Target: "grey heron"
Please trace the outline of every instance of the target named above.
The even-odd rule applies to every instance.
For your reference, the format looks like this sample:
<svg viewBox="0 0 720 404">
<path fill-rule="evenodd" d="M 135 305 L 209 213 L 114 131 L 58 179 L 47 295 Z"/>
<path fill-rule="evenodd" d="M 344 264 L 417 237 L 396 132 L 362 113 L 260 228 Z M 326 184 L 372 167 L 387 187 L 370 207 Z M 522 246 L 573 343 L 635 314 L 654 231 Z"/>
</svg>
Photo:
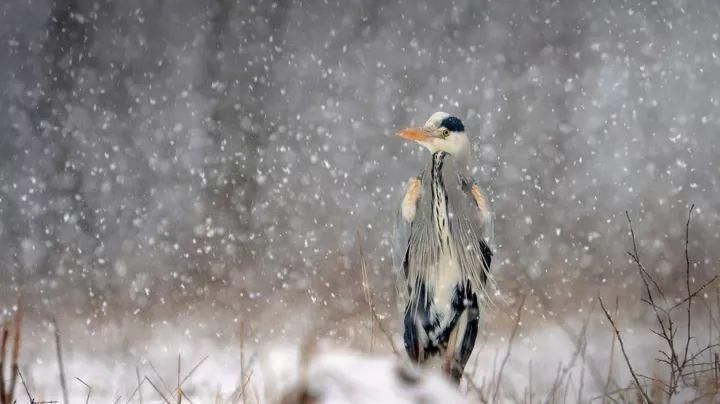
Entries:
<svg viewBox="0 0 720 404">
<path fill-rule="evenodd" d="M 481 305 L 485 298 L 492 253 L 489 246 L 492 235 L 492 217 L 487 197 L 465 172 L 470 147 L 470 143 L 461 120 L 444 112 L 433 113 L 422 128 L 407 128 L 397 134 L 403 138 L 415 141 L 433 153 L 421 175 L 410 179 L 401 203 L 394 233 L 393 256 L 396 279 L 397 302 L 403 317 L 405 348 L 410 359 L 423 366 L 439 368 L 458 384 L 477 337 Z"/>
</svg>

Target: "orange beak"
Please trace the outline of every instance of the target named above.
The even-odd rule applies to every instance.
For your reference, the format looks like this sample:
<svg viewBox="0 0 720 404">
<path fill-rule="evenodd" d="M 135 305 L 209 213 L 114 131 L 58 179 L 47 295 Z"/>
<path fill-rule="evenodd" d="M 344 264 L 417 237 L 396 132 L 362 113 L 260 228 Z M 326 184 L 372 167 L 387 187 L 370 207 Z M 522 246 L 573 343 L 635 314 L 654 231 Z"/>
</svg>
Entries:
<svg viewBox="0 0 720 404">
<path fill-rule="evenodd" d="M 431 137 L 430 132 L 422 128 L 406 128 L 397 133 L 397 135 L 405 139 L 409 140 L 413 140 L 417 142 L 422 141 L 428 141 Z"/>
</svg>

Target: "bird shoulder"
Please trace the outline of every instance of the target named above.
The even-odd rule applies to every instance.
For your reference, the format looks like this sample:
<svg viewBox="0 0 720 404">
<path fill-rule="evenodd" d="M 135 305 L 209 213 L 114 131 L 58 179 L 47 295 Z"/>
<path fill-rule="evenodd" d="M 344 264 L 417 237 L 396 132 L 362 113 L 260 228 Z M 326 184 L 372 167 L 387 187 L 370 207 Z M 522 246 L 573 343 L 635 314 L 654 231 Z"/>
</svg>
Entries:
<svg viewBox="0 0 720 404">
<path fill-rule="evenodd" d="M 416 212 L 417 201 L 419 198 L 421 191 L 421 182 L 418 177 L 414 177 L 409 180 L 408 184 L 407 189 L 403 198 L 401 206 L 401 210 L 403 218 L 408 222 L 410 222 L 414 219 Z"/>
<path fill-rule="evenodd" d="M 470 192 L 472 196 L 475 201 L 478 208 L 480 210 L 481 216 L 486 222 L 489 217 L 490 211 L 487 199 L 485 195 L 477 185 L 474 183 L 471 187 Z"/>
</svg>

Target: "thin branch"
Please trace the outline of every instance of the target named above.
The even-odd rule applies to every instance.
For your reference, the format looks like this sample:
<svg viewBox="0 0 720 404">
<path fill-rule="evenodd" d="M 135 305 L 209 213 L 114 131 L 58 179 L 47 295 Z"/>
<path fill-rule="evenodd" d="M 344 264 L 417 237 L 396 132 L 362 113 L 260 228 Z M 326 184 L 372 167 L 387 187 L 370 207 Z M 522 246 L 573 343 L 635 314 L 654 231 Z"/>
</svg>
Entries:
<svg viewBox="0 0 720 404">
<path fill-rule="evenodd" d="M 612 377 L 613 364 L 615 348 L 615 343 L 616 339 L 613 335 L 611 345 L 609 360 L 607 376 L 603 391 L 603 399 L 608 397 L 608 393 Z M 620 298 L 616 297 L 615 302 L 615 309 L 614 313 L 617 314 L 619 307 L 619 299 Z"/>
<path fill-rule="evenodd" d="M 610 314 L 607 310 L 601 297 L 598 297 L 602 309 L 606 317 L 610 323 L 614 331 L 619 343 L 627 366 L 634 380 L 638 390 L 642 395 L 648 404 L 652 404 L 652 401 L 642 387 L 636 373 L 632 367 L 631 363 L 627 355 L 621 335 Z"/>
<path fill-rule="evenodd" d="M 688 357 L 689 347 L 691 339 L 691 310 L 693 294 L 691 293 L 690 278 L 690 269 L 689 246 L 689 240 L 690 224 L 695 206 L 693 203 L 688 213 L 686 225 L 685 240 L 685 254 L 686 268 L 685 275 L 687 298 L 687 328 L 686 330 L 687 334 L 683 357 L 683 367 L 687 363 Z"/>
<path fill-rule="evenodd" d="M 672 311 L 686 302 L 690 302 L 690 300 L 698 295 L 702 291 L 720 278 L 720 276 L 716 275 L 706 282 L 699 288 L 690 294 L 682 300 L 676 304 L 671 307 L 668 312 Z"/>
</svg>

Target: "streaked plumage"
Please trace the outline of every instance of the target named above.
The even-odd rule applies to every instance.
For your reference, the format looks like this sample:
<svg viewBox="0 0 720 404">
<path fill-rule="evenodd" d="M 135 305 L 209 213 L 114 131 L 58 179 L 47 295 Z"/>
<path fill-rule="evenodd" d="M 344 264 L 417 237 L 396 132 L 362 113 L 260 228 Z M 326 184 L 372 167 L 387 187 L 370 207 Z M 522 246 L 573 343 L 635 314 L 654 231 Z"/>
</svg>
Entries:
<svg viewBox="0 0 720 404">
<path fill-rule="evenodd" d="M 396 225 L 393 255 L 397 279 L 397 301 L 403 317 L 405 347 L 410 358 L 415 362 L 441 368 L 456 381 L 460 380 L 465 365 L 472 351 L 477 334 L 481 302 L 485 297 L 492 254 L 488 245 L 492 232 L 491 216 L 486 198 L 479 188 L 463 171 L 469 145 L 461 121 L 444 113 L 435 113 L 423 128 L 406 130 L 401 136 L 414 140 L 428 148 L 432 153 L 429 163 L 418 177 L 411 178 L 402 202 Z"/>
</svg>

